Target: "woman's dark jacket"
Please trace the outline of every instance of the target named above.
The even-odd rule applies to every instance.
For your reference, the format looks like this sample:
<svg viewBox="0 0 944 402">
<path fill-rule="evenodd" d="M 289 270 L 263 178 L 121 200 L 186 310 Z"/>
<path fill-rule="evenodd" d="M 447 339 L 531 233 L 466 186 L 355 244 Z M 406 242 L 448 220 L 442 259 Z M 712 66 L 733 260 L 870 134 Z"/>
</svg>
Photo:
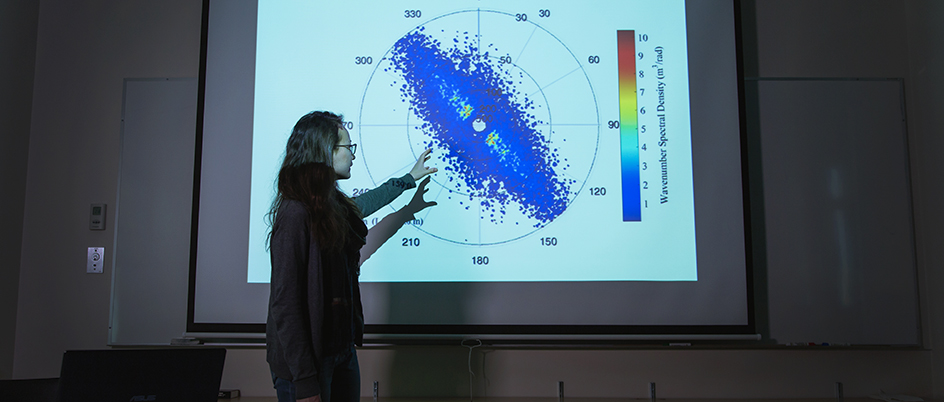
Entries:
<svg viewBox="0 0 944 402">
<path fill-rule="evenodd" d="M 318 372 L 323 358 L 362 344 L 364 323 L 358 280 L 359 249 L 364 244 L 362 240 L 351 242 L 342 253 L 322 253 L 311 232 L 309 215 L 302 202 L 284 199 L 275 217 L 270 242 L 270 254 L 272 267 L 268 315 L 266 328 L 267 360 L 275 376 L 294 382 L 298 399 L 321 394 Z M 379 187 L 355 198 L 355 202 L 365 218 L 396 198 L 405 190 L 416 186 L 414 179 L 408 174 L 400 178 L 389 180 Z M 363 222 L 352 214 L 348 219 L 359 240 L 366 237 L 367 229 Z"/>
</svg>

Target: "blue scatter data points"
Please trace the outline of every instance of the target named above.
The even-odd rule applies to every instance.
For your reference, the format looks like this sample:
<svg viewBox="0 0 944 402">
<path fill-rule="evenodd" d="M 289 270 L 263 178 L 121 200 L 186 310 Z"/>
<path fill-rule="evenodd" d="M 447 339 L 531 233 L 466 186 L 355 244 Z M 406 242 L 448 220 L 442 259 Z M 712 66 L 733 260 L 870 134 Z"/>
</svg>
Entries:
<svg viewBox="0 0 944 402">
<path fill-rule="evenodd" d="M 416 128 L 427 138 L 424 145 L 441 151 L 440 158 L 447 162 L 443 169 L 459 179 L 449 184 L 451 192 L 468 193 L 468 203 L 478 203 L 483 209 L 482 219 L 498 223 L 503 222 L 509 208 L 516 207 L 519 213 L 532 220 L 534 228 L 545 226 L 563 213 L 573 195 L 573 181 L 554 169 L 562 164 L 557 150 L 548 146 L 549 140 L 538 128 L 548 124 L 535 116 L 536 103 L 517 88 L 525 78 L 524 73 L 510 68 L 506 59 L 491 56 L 499 49 L 478 49 L 474 38 L 459 32 L 447 45 L 428 34 L 420 27 L 398 40 L 390 53 L 391 72 L 401 78 L 400 96 L 421 123 Z"/>
<path fill-rule="evenodd" d="M 466 10 L 438 16 L 392 39 L 386 52 L 378 61 L 364 91 L 357 123 L 358 161 L 363 164 L 373 186 L 406 173 L 425 148 L 434 150 L 428 164 L 439 169 L 431 178 L 426 199 L 439 205 L 423 210 L 416 216 L 424 223 L 413 227 L 440 240 L 467 245 L 493 245 L 519 240 L 565 218 L 587 182 L 595 160 L 599 138 L 599 114 L 593 90 L 579 60 L 553 35 L 536 24 L 515 22 L 515 15 L 496 11 Z M 409 198 L 402 197 L 390 205 L 393 210 L 401 207 Z"/>
</svg>

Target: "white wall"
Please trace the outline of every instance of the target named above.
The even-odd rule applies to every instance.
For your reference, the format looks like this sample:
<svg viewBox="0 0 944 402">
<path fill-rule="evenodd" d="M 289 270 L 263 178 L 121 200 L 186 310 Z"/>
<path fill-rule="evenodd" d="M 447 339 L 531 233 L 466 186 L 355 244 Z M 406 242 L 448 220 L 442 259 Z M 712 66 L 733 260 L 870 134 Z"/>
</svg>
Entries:
<svg viewBox="0 0 944 402">
<path fill-rule="evenodd" d="M 12 378 L 16 315 L 19 275 L 27 160 L 30 129 L 30 116 L 36 43 L 38 0 L 0 2 L 0 60 L 0 132 L 0 204 L 0 241 L 0 255 L 5 256 L 6 262 L 0 270 L 0 380 Z"/>
<path fill-rule="evenodd" d="M 70 349 L 104 348 L 106 343 L 110 297 L 111 263 L 108 257 L 114 234 L 114 204 L 116 197 L 120 123 L 123 79 L 127 77 L 196 77 L 199 66 L 201 3 L 197 1 L 96 1 L 44 0 L 39 3 L 39 25 L 36 43 L 35 72 L 22 238 L 14 372 L 16 378 L 57 377 L 63 351 Z M 85 260 L 89 246 L 106 246 L 105 274 L 85 274 Z M 109 203 L 106 231 L 91 231 L 87 228 L 90 203 Z"/>
<path fill-rule="evenodd" d="M 64 349 L 106 348 L 111 264 L 106 260 L 105 275 L 84 274 L 85 247 L 112 244 L 113 226 L 100 233 L 87 230 L 88 204 L 98 202 L 114 203 L 116 189 L 121 85 L 124 77 L 196 77 L 199 57 L 200 2 L 180 0 L 158 2 L 41 0 L 22 238 L 14 368 L 14 378 L 56 377 Z M 836 380 L 846 383 L 846 396 L 864 396 L 880 391 L 944 398 L 944 348 L 920 351 L 658 350 L 476 350 L 474 358 L 476 394 L 492 396 L 555 396 L 557 381 L 564 380 L 567 395 L 593 397 L 645 397 L 648 381 L 658 382 L 660 397 L 831 397 Z M 759 76 L 850 77 L 904 77 L 907 93 L 916 200 L 918 255 L 927 346 L 944 345 L 944 317 L 939 317 L 944 299 L 933 294 L 944 282 L 940 246 L 944 228 L 940 205 L 944 194 L 936 174 L 942 167 L 935 154 L 944 149 L 939 134 L 944 124 L 937 112 L 942 110 L 942 28 L 936 25 L 944 19 L 944 9 L 934 0 L 903 2 L 892 0 L 757 0 Z M 382 395 L 417 396 L 460 396 L 468 392 L 467 349 L 457 346 L 362 350 L 360 354 L 366 396 L 373 381 L 380 381 Z M 262 348 L 232 348 L 228 354 L 222 387 L 242 389 L 245 395 L 272 395 Z"/>
<path fill-rule="evenodd" d="M 916 236 L 923 311 L 926 317 L 925 333 L 927 341 L 926 346 L 932 350 L 934 397 L 944 398 L 944 299 L 940 291 L 944 286 L 944 229 L 944 183 L 941 179 L 944 166 L 941 153 L 944 148 L 944 73 L 944 27 L 941 23 L 944 18 L 944 2 L 936 1 L 907 2 L 909 80 L 906 83 L 908 126 L 911 136 L 912 171 L 915 199 Z"/>
</svg>

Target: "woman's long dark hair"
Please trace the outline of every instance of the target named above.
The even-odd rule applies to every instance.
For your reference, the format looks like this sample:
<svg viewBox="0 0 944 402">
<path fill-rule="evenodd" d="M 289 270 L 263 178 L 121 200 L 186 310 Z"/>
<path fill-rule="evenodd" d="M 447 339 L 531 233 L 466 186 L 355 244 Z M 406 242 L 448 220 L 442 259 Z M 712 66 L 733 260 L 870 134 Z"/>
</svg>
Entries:
<svg viewBox="0 0 944 402">
<path fill-rule="evenodd" d="M 270 226 L 269 241 L 275 225 L 278 211 L 285 200 L 294 200 L 302 203 L 308 211 L 312 235 L 323 250 L 342 250 L 355 235 L 348 224 L 349 215 L 353 213 L 357 218 L 361 218 L 359 210 L 350 198 L 338 190 L 336 173 L 333 167 L 333 154 L 340 140 L 339 131 L 343 123 L 343 117 L 329 112 L 316 111 L 305 115 L 295 125 L 287 143 L 285 156 L 277 180 L 277 194 L 267 215 L 267 220 Z"/>
</svg>

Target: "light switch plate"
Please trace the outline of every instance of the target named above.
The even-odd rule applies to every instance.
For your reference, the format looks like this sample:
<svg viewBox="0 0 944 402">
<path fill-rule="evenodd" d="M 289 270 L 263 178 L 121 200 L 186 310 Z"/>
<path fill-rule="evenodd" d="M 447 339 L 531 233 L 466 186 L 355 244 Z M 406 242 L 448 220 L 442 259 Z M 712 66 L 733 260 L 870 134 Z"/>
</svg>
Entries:
<svg viewBox="0 0 944 402">
<path fill-rule="evenodd" d="M 90 208 L 89 229 L 92 230 L 104 230 L 105 228 L 106 204 L 101 203 L 99 204 L 91 204 Z"/>
<path fill-rule="evenodd" d="M 105 247 L 88 247 L 87 273 L 103 273 L 104 253 Z"/>
</svg>

